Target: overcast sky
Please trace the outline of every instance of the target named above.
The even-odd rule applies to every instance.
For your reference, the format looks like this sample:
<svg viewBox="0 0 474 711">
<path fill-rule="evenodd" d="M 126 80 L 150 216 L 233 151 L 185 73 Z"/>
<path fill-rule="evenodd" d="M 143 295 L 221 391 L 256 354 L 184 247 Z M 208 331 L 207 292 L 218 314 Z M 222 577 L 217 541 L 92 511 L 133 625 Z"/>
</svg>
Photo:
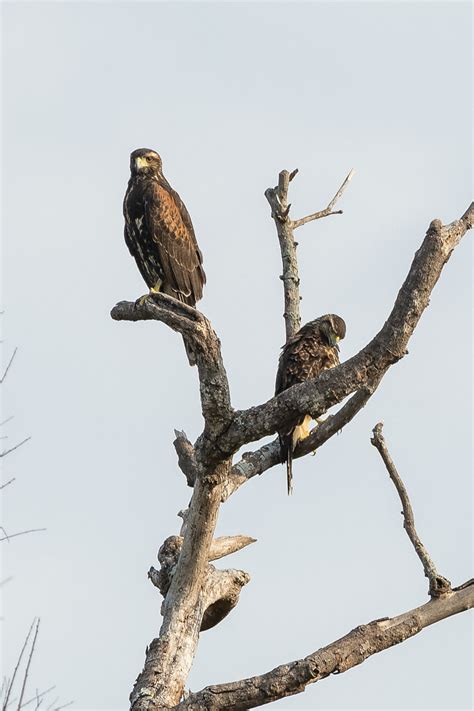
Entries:
<svg viewBox="0 0 474 711">
<path fill-rule="evenodd" d="M 32 617 L 41 616 L 41 633 L 31 672 L 30 690 L 56 685 L 61 701 L 75 700 L 75 709 L 126 709 L 130 689 L 143 664 L 145 647 L 159 631 L 161 598 L 145 576 L 164 538 L 179 531 L 178 513 L 191 496 L 172 448 L 173 428 L 184 429 L 193 440 L 201 429 L 196 370 L 187 366 L 181 339 L 159 323 L 113 323 L 108 313 L 117 300 L 138 298 L 146 289 L 123 241 L 122 203 L 131 149 L 144 146 L 160 151 L 166 176 L 183 197 L 193 220 L 209 280 L 201 306 L 220 335 L 235 408 L 258 404 L 272 396 L 279 349 L 285 339 L 278 243 L 264 194 L 282 168 L 300 168 L 290 193 L 294 218 L 324 207 L 352 167 L 357 173 L 340 203 L 345 214 L 307 225 L 298 232 L 303 321 L 334 311 L 346 319 L 348 331 L 340 352 L 343 360 L 357 352 L 381 327 L 432 218 L 453 221 L 471 202 L 470 8 L 468 3 L 18 3 L 3 3 L 3 361 L 17 345 L 19 353 L 3 389 L 6 444 L 31 436 L 31 441 L 5 460 L 3 476 L 17 481 L 4 492 L 2 523 L 9 532 L 45 526 L 47 531 L 4 542 L 3 595 L 4 674 L 11 671 Z M 314 456 L 294 463 L 294 496 L 287 498 L 284 468 L 278 466 L 242 488 L 221 510 L 217 534 L 248 534 L 259 542 L 223 562 L 252 574 L 238 606 L 219 627 L 203 634 L 189 681 L 190 689 L 259 673 L 305 655 L 373 619 L 402 612 L 426 601 L 427 582 L 402 527 L 399 502 L 369 438 L 373 424 L 383 419 L 390 449 L 411 495 L 420 535 L 442 573 L 458 585 L 472 575 L 471 406 L 471 240 L 468 236 L 451 257 L 403 361 L 393 367 L 360 417 Z M 471 627 L 466 613 L 441 623 L 343 675 L 320 682 L 302 694 L 274 705 L 283 709 L 471 709 Z"/>
</svg>

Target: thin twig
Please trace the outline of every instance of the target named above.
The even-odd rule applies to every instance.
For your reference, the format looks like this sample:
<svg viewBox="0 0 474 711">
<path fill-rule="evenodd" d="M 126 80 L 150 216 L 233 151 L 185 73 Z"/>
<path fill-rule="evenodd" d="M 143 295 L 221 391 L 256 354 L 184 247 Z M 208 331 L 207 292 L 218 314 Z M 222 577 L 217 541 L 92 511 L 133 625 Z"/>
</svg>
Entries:
<svg viewBox="0 0 474 711">
<path fill-rule="evenodd" d="M 7 534 L 7 533 L 3 527 L 1 527 L 1 528 L 5 534 L 4 538 L 0 538 L 0 542 L 6 540 L 10 540 L 11 538 L 31 533 L 36 532 L 46 531 L 48 529 L 44 528 L 32 529 L 19 532 L 12 534 Z"/>
<path fill-rule="evenodd" d="M 44 696 L 49 693 L 57 687 L 53 686 L 45 690 L 45 691 L 35 694 L 35 696 L 30 698 L 29 700 L 22 703 L 22 709 L 23 709 L 34 701 L 38 698 L 40 698 L 41 702 L 44 700 Z M 58 701 L 59 697 L 57 697 L 54 701 L 52 705 Z M 15 700 L 11 700 L 9 704 L 10 706 L 14 701 Z"/>
<path fill-rule="evenodd" d="M 32 659 L 34 652 L 39 629 L 40 619 L 38 618 L 36 622 L 36 626 L 34 635 L 28 659 L 25 671 L 22 685 L 19 699 L 17 707 L 17 711 L 21 711 L 23 698 L 26 686 L 29 671 Z"/>
<path fill-rule="evenodd" d="M 3 384 L 4 381 L 11 366 L 18 349 L 16 346 L 11 357 L 7 365 L 3 375 L 0 379 L 0 384 Z"/>
<path fill-rule="evenodd" d="M 31 439 L 31 435 L 11 448 L 7 450 L 0 452 L 0 458 L 2 458 L 6 456 L 17 449 Z"/>
<path fill-rule="evenodd" d="M 46 709 L 46 711 L 50 711 L 51 708 L 53 708 L 59 699 L 59 697 L 56 697 L 48 706 Z"/>
<path fill-rule="evenodd" d="M 291 228 L 295 229 L 309 222 L 326 217 L 331 215 L 342 214 L 342 210 L 333 211 L 333 208 L 342 195 L 348 184 L 351 180 L 355 172 L 353 168 L 351 170 L 334 196 L 325 209 L 319 211 L 297 220 L 291 221 Z"/>
<path fill-rule="evenodd" d="M 19 656 L 10 681 L 7 690 L 5 698 L 2 705 L 2 711 L 3 711 L 7 708 L 12 689 L 14 684 L 17 673 L 22 660 L 22 658 L 30 638 L 34 624 L 35 620 L 33 620 L 25 640 Z"/>
<path fill-rule="evenodd" d="M 54 711 L 59 711 L 70 706 L 74 703 L 74 700 L 72 700 L 68 702 L 67 703 L 60 706 L 54 707 Z"/>
<path fill-rule="evenodd" d="M 372 445 L 376 448 L 381 456 L 390 477 L 394 484 L 401 501 L 403 509 L 404 523 L 404 527 L 410 540 L 412 543 L 419 558 L 422 563 L 425 575 L 429 581 L 429 593 L 431 597 L 439 597 L 444 594 L 451 592 L 451 583 L 437 572 L 436 568 L 425 547 L 421 541 L 416 531 L 413 511 L 406 488 L 397 470 L 388 450 L 385 439 L 382 433 L 383 423 L 377 423 L 373 429 L 373 436 L 371 440 Z"/>
<path fill-rule="evenodd" d="M 16 480 L 15 476 L 8 481 L 0 485 L 0 491 L 5 488 Z"/>
</svg>

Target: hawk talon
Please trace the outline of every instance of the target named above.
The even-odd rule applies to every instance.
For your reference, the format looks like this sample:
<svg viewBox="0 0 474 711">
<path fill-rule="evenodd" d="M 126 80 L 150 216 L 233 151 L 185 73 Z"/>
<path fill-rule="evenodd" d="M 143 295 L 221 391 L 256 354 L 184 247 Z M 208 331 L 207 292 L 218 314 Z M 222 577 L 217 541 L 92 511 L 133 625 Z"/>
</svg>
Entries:
<svg viewBox="0 0 474 711">
<path fill-rule="evenodd" d="M 148 296 L 148 294 L 145 294 L 137 299 L 134 304 L 134 308 L 142 308 L 145 303 Z"/>
</svg>

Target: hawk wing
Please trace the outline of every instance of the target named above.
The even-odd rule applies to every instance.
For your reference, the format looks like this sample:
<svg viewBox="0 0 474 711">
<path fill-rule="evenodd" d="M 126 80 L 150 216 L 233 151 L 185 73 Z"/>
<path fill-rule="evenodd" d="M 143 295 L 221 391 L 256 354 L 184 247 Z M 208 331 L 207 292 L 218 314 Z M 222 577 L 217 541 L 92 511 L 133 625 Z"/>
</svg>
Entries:
<svg viewBox="0 0 474 711">
<path fill-rule="evenodd" d="M 326 345 L 321 341 L 320 334 L 302 329 L 284 345 L 280 358 L 276 381 L 275 394 L 277 395 L 293 385 L 310 379 L 317 378 L 324 370 L 338 365 L 339 361 L 336 349 Z"/>
<path fill-rule="evenodd" d="M 338 354 L 336 349 L 327 345 L 322 341 L 319 330 L 319 322 L 316 329 L 311 322 L 305 326 L 285 344 L 280 357 L 275 389 L 275 396 L 294 385 L 317 377 L 325 370 L 339 364 Z M 279 432 L 280 448 L 282 462 L 286 462 L 288 494 L 292 492 L 292 468 L 293 450 L 298 440 L 300 427 L 306 421 L 307 427 L 311 418 L 307 415 L 300 418 L 296 424 L 288 430 Z"/>
<path fill-rule="evenodd" d="M 144 195 L 144 216 L 150 243 L 156 251 L 163 275 L 163 290 L 175 297 L 193 306 L 202 296 L 203 286 L 206 280 L 202 264 L 202 255 L 198 246 L 190 216 L 178 194 L 173 190 L 166 181 L 150 181 Z"/>
</svg>

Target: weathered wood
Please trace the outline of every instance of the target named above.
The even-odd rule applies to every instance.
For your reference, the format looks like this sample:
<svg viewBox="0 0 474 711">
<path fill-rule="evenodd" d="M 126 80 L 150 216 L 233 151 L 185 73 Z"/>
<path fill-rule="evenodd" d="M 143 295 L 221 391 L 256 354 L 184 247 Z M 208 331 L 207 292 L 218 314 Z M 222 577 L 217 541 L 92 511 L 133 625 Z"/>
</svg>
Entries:
<svg viewBox="0 0 474 711">
<path fill-rule="evenodd" d="M 446 226 L 439 220 L 432 221 L 422 244 L 416 253 L 406 279 L 399 292 L 391 313 L 379 333 L 356 355 L 336 367 L 326 371 L 317 379 L 295 385 L 261 405 L 234 413 L 231 423 L 216 443 L 222 453 L 232 454 L 245 444 L 294 425 L 302 415 L 309 414 L 315 419 L 353 392 L 368 387 L 382 378 L 390 367 L 404 357 L 407 345 L 424 311 L 428 305 L 431 294 L 450 255 L 465 234 L 472 226 L 474 218 L 474 202 L 461 218 Z"/>
<path fill-rule="evenodd" d="M 430 625 L 474 607 L 474 580 L 454 591 L 398 616 L 374 621 L 356 628 L 344 637 L 304 658 L 284 664 L 265 674 L 223 684 L 209 686 L 199 692 L 190 694 L 172 711 L 215 711 L 224 710 L 243 711 L 303 692 L 307 685 L 315 683 L 333 674 L 340 674 L 360 664 L 373 655 L 400 643 L 417 634 Z"/>
<path fill-rule="evenodd" d="M 182 547 L 170 586 L 162 607 L 163 621 L 158 637 L 153 640 L 147 649 L 144 667 L 137 679 L 130 697 L 131 708 L 137 711 L 160 707 L 167 708 L 178 703 L 183 692 L 185 682 L 194 658 L 204 614 L 208 606 L 207 597 L 201 593 L 208 564 L 210 550 L 219 510 L 223 481 L 227 475 L 231 463 L 224 463 L 217 467 L 213 478 L 197 478 L 195 485 Z"/>
<path fill-rule="evenodd" d="M 461 219 L 444 227 L 438 219 L 432 222 L 422 245 L 418 251 L 388 319 L 375 338 L 353 358 L 321 375 L 319 379 L 294 386 L 262 405 L 235 412 L 231 404 L 229 385 L 220 350 L 220 343 L 209 322 L 200 312 L 163 294 L 150 295 L 136 303 L 120 302 L 111 312 L 115 320 L 158 320 L 187 337 L 196 353 L 205 428 L 193 447 L 183 433 L 177 432 L 176 449 L 189 484 L 194 486 L 193 496 L 182 527 L 183 539 L 174 552 L 162 552 L 169 556 L 162 624 L 158 637 L 147 648 L 144 668 L 137 680 L 131 695 L 133 711 L 176 707 L 185 709 L 251 708 L 303 690 L 306 685 L 332 673 L 344 671 L 372 654 L 402 641 L 428 625 L 473 605 L 473 589 L 470 583 L 400 617 L 384 622 L 376 621 L 306 658 L 278 668 L 263 676 L 206 689 L 180 703 L 186 679 L 195 654 L 200 630 L 218 623 L 236 603 L 241 588 L 249 579 L 243 571 L 217 571 L 210 565 L 215 527 L 220 503 L 245 481 L 275 464 L 275 442 L 245 456 L 231 471 L 231 457 L 243 445 L 293 425 L 302 414 L 310 413 L 315 419 L 350 394 L 356 393 L 334 416 L 323 423 L 296 449 L 295 456 L 301 456 L 323 443 L 360 411 L 390 366 L 405 355 L 407 343 L 428 303 L 432 291 L 450 254 L 473 223 L 474 209 L 472 204 Z M 288 185 L 295 173 L 281 172 L 278 187 L 267 191 L 280 242 L 284 267 L 285 319 L 287 338 L 299 328 L 299 281 L 293 228 L 324 215 L 316 213 L 293 223 L 289 220 Z M 349 176 L 327 209 L 331 208 L 349 180 Z"/>
<path fill-rule="evenodd" d="M 374 428 L 371 443 L 379 452 L 391 479 L 393 482 L 402 503 L 404 520 L 404 527 L 411 542 L 416 552 L 422 563 L 425 575 L 429 581 L 429 594 L 433 597 L 439 597 L 451 591 L 451 586 L 450 581 L 443 576 L 439 574 L 426 548 L 421 541 L 416 531 L 413 511 L 407 490 L 397 470 L 390 454 L 384 437 L 382 433 L 382 423 L 378 423 Z"/>
</svg>

